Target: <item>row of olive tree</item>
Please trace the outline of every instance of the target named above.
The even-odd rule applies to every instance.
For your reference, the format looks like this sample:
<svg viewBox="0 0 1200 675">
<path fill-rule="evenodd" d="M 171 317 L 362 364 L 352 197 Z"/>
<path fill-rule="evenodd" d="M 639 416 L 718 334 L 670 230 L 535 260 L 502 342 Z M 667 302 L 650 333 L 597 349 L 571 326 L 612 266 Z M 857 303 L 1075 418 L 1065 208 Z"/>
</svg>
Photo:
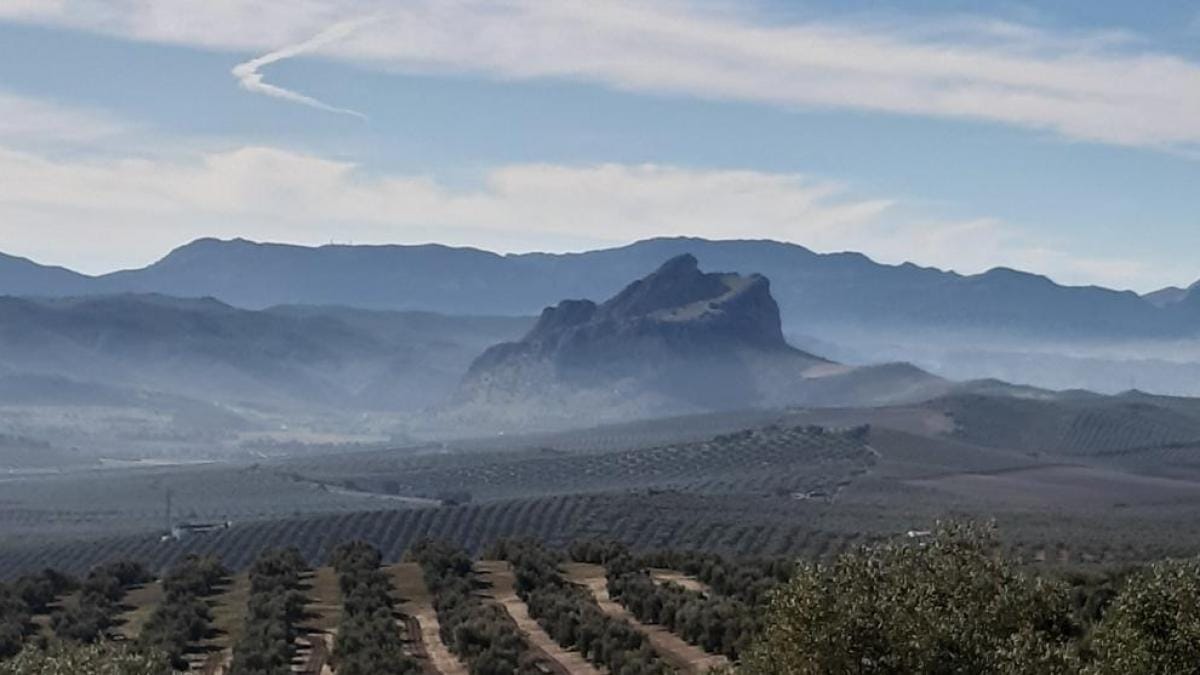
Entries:
<svg viewBox="0 0 1200 675">
<path fill-rule="evenodd" d="M 518 595 L 527 603 L 530 613 L 556 642 L 565 648 L 578 650 L 586 659 L 610 672 L 626 675 L 660 675 L 670 670 L 653 648 L 645 636 L 628 622 L 611 617 L 602 610 L 590 592 L 566 580 L 559 572 L 560 556 L 529 540 L 501 540 L 493 546 L 489 557 L 509 561 L 513 567 Z"/>
<path fill-rule="evenodd" d="M 151 613 L 138 638 L 139 644 L 148 649 L 165 654 L 175 668 L 186 669 L 187 663 L 184 657 L 189 647 L 205 638 L 212 629 L 212 614 L 206 599 L 215 593 L 219 585 L 227 579 L 228 571 L 216 558 L 189 555 L 175 564 L 162 579 L 163 600 Z"/>
<path fill-rule="evenodd" d="M 422 664 L 405 652 L 398 628 L 391 583 L 381 568 L 381 554 L 377 548 L 364 542 L 352 542 L 338 547 L 331 556 L 331 563 L 338 575 L 342 602 L 342 612 L 334 648 L 334 661 L 339 675 L 407 675 L 423 672 Z"/>
<path fill-rule="evenodd" d="M 117 561 L 93 568 L 81 585 L 77 601 L 54 612 L 51 616 L 51 625 L 58 638 L 72 641 L 90 643 L 105 637 L 110 629 L 114 627 L 119 613 L 119 602 L 130 588 L 147 582 L 153 578 L 141 563 L 130 561 Z"/>
<path fill-rule="evenodd" d="M 733 598 L 722 596 L 714 596 L 688 589 L 673 583 L 659 584 L 651 576 L 648 571 L 629 555 L 610 560 L 607 566 L 607 586 L 610 596 L 625 607 L 640 621 L 661 625 L 690 643 L 698 646 L 710 653 L 723 655 L 735 660 L 751 641 L 756 631 L 755 614 L 747 604 Z"/>
<path fill-rule="evenodd" d="M 34 631 L 33 615 L 47 613 L 52 603 L 63 594 L 78 588 L 79 581 L 53 570 L 46 570 L 40 573 L 24 576 L 11 583 L 0 584 L 0 660 L 15 655 Z"/>
<path fill-rule="evenodd" d="M 442 641 L 464 661 L 472 675 L 490 675 L 502 673 L 513 673 L 535 675 L 544 671 L 522 633 L 502 606 L 482 602 L 476 592 L 481 586 L 474 572 L 472 559 L 463 551 L 440 542 L 424 541 L 410 549 L 410 557 L 421 565 L 426 584 L 433 596 L 433 603 L 439 619 Z"/>
<path fill-rule="evenodd" d="M 295 644 L 307 599 L 302 589 L 302 577 L 309 567 L 296 548 L 267 551 L 258 557 L 249 572 L 250 594 L 247 603 L 247 613 L 242 635 L 235 646 L 230 675 L 289 675 L 296 649 Z"/>
</svg>

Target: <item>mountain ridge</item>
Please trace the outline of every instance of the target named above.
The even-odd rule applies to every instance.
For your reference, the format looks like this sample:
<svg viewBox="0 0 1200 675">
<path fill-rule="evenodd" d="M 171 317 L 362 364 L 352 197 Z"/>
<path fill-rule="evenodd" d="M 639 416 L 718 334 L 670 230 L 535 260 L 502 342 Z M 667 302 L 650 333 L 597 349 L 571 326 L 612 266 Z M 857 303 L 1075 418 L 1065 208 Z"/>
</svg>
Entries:
<svg viewBox="0 0 1200 675">
<path fill-rule="evenodd" d="M 691 252 L 707 267 L 745 272 L 758 270 L 770 278 L 787 323 L 803 315 L 805 325 L 942 328 L 1028 336 L 1108 339 L 1189 337 L 1200 333 L 1200 314 L 1178 303 L 1161 306 L 1137 293 L 1094 286 L 1067 286 L 1041 275 L 1000 267 L 973 276 L 907 263 L 892 265 L 879 263 L 858 252 L 818 253 L 800 245 L 769 240 L 722 240 L 678 237 L 649 239 L 618 247 L 573 253 L 498 254 L 478 249 L 439 245 L 326 245 L 318 247 L 206 238 L 181 246 L 147 267 L 96 276 L 48 274 L 45 266 L 22 266 L 0 258 L 0 295 L 110 294 L 120 292 L 154 292 L 184 297 L 212 296 L 234 306 L 257 310 L 280 304 L 344 305 L 369 309 L 434 311 L 451 314 L 529 315 L 564 297 L 609 297 L 629 279 L 641 276 L 675 255 Z"/>
</svg>

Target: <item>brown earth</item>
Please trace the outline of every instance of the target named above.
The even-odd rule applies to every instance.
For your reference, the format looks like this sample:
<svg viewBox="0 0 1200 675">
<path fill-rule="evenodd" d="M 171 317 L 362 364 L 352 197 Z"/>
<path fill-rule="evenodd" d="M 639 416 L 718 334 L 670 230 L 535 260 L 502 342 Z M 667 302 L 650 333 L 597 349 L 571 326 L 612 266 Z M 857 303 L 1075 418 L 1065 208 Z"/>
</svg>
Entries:
<svg viewBox="0 0 1200 675">
<path fill-rule="evenodd" d="M 415 563 L 399 563 L 384 569 L 401 601 L 400 610 L 405 614 L 415 619 L 419 624 L 422 643 L 429 656 L 429 661 L 440 675 L 468 675 L 468 669 L 448 648 L 442 640 L 440 634 L 440 626 L 432 602 L 432 597 L 425 584 L 420 566 Z"/>
</svg>

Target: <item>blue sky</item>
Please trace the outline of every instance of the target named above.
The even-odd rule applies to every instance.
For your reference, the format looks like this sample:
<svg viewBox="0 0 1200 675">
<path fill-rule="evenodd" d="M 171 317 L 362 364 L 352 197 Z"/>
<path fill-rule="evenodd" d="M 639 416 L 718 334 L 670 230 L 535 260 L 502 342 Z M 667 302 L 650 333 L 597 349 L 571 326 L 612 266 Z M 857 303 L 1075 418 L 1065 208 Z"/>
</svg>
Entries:
<svg viewBox="0 0 1200 675">
<path fill-rule="evenodd" d="M 414 243 L 432 241 L 504 251 L 575 250 L 664 234 L 792 240 L 820 251 L 859 250 L 885 262 L 912 261 L 971 273 L 1006 264 L 1066 281 L 1146 290 L 1200 279 L 1200 123 L 1200 12 L 1194 2 L 1156 2 L 1152 13 L 1125 2 L 869 2 L 805 3 L 445 1 L 278 3 L 126 0 L 0 1 L 0 250 L 92 272 L 146 264 L 184 241 L 206 235 L 298 242 Z"/>
</svg>

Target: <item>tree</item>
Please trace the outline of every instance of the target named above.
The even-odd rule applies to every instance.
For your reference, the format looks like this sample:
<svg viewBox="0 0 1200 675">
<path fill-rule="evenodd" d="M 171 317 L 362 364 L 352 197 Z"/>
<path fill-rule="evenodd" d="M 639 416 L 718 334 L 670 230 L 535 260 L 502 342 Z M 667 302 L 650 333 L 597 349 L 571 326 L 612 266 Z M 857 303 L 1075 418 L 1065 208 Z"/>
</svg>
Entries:
<svg viewBox="0 0 1200 675">
<path fill-rule="evenodd" d="M 822 674 L 849 673 L 1071 673 L 1080 670 L 1072 642 L 1079 632 L 1071 617 L 1071 606 L 1065 585 L 1022 575 L 997 555 L 992 530 L 970 525 L 941 526 L 932 538 L 861 549 L 841 556 L 829 565 L 801 565 L 792 580 L 772 597 L 764 632 L 747 657 L 745 670 L 752 673 Z"/>
<path fill-rule="evenodd" d="M 117 645 L 106 641 L 94 644 L 82 645 L 64 643 L 47 652 L 29 647 L 11 660 L 0 662 L 0 675 L 58 675 L 66 673 L 96 675 L 168 675 L 172 673 L 165 656 L 157 653 L 135 650 L 126 645 Z"/>
<path fill-rule="evenodd" d="M 1106 675 L 1127 673 L 1156 674 L 1200 673 L 1200 561 L 1193 560 L 1156 563 L 1132 576 L 1118 595 L 1093 636 L 1092 645 L 1095 655 L 1094 672 Z"/>
</svg>

